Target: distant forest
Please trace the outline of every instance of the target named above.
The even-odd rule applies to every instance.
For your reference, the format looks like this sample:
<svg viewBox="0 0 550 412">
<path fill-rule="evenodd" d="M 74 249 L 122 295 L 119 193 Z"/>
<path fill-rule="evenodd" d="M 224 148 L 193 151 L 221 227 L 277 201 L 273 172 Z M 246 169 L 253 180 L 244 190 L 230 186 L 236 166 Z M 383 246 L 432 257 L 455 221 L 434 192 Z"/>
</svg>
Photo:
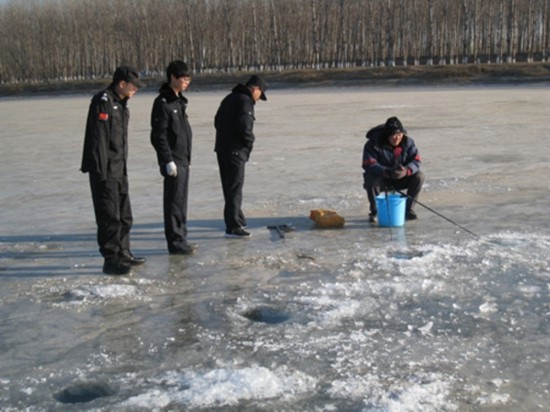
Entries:
<svg viewBox="0 0 550 412">
<path fill-rule="evenodd" d="M 285 70 L 408 65 L 429 65 L 550 61 L 550 0 L 9 0 L 0 6 L 0 83 L 29 82 L 102 78 L 110 76 L 117 64 L 135 65 L 145 76 L 161 76 L 169 60 L 181 59 L 189 63 L 195 73 L 246 71 L 281 71 Z"/>
</svg>

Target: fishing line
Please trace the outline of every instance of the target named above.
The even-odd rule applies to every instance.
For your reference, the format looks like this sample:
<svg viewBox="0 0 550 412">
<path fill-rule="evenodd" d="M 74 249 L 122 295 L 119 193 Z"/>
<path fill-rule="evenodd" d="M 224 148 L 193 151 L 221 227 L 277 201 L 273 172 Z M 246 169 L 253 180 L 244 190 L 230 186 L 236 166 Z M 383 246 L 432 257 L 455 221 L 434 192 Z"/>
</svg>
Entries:
<svg viewBox="0 0 550 412">
<path fill-rule="evenodd" d="M 424 204 L 414 199 L 410 196 L 407 194 L 402 192 L 402 191 L 395 189 L 395 190 L 403 196 L 405 196 L 421 206 L 435 214 L 466 232 L 476 238 L 476 239 L 480 239 L 480 236 L 450 219 L 438 212 Z"/>
</svg>

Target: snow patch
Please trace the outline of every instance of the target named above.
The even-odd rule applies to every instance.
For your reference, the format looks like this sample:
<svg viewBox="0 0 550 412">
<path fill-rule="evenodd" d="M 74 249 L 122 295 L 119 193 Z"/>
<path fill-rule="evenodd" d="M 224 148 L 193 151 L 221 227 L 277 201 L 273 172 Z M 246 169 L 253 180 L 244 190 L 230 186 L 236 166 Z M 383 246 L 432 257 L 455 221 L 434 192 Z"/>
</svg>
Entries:
<svg viewBox="0 0 550 412">
<path fill-rule="evenodd" d="M 273 371 L 261 366 L 253 366 L 239 369 L 222 368 L 204 372 L 193 372 L 181 373 L 173 371 L 167 373 L 159 379 L 158 383 L 170 388 L 164 392 L 157 389 L 152 389 L 142 394 L 130 398 L 124 402 L 124 406 L 148 408 L 161 408 L 173 403 L 193 408 L 215 407 L 236 405 L 243 400 L 255 400 L 277 398 L 290 398 L 313 389 L 316 383 L 315 379 L 301 372 L 292 372 L 283 367 Z"/>
</svg>

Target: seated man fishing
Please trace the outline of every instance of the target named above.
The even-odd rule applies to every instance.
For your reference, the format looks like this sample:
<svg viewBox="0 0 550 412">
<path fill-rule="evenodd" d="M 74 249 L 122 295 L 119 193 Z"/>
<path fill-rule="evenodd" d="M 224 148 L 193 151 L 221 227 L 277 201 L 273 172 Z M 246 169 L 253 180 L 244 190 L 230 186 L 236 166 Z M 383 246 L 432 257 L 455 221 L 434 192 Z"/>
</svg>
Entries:
<svg viewBox="0 0 550 412">
<path fill-rule="evenodd" d="M 382 191 L 395 190 L 399 192 L 405 189 L 407 198 L 405 220 L 414 220 L 418 218 L 414 210 L 415 202 L 422 188 L 424 181 L 424 176 L 420 169 L 420 156 L 413 139 L 407 135 L 407 131 L 397 117 L 389 117 L 385 124 L 374 127 L 367 132 L 367 142 L 364 147 L 363 155 L 364 183 L 363 187 L 367 192 L 370 207 L 369 216 L 369 222 L 374 223 L 377 219 L 376 197 Z"/>
</svg>

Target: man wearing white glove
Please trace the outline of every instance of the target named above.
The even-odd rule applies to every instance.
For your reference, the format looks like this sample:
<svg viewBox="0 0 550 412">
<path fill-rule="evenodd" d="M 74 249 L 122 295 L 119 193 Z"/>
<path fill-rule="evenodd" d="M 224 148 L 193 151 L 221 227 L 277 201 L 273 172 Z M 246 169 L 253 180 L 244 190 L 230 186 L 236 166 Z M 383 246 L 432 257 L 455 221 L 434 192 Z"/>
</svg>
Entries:
<svg viewBox="0 0 550 412">
<path fill-rule="evenodd" d="M 183 255 L 192 254 L 194 249 L 187 241 L 187 216 L 189 173 L 191 158 L 192 132 L 186 112 L 188 100 L 181 93 L 186 90 L 191 80 L 191 72 L 186 63 L 178 60 L 170 62 L 166 70 L 167 82 L 163 84 L 153 105 L 151 120 L 151 142 L 156 151 L 161 174 L 164 178 L 163 210 L 165 235 L 169 254 Z"/>
<path fill-rule="evenodd" d="M 166 174 L 169 176 L 173 177 L 177 177 L 177 167 L 174 161 L 167 163 L 166 166 Z"/>
</svg>

